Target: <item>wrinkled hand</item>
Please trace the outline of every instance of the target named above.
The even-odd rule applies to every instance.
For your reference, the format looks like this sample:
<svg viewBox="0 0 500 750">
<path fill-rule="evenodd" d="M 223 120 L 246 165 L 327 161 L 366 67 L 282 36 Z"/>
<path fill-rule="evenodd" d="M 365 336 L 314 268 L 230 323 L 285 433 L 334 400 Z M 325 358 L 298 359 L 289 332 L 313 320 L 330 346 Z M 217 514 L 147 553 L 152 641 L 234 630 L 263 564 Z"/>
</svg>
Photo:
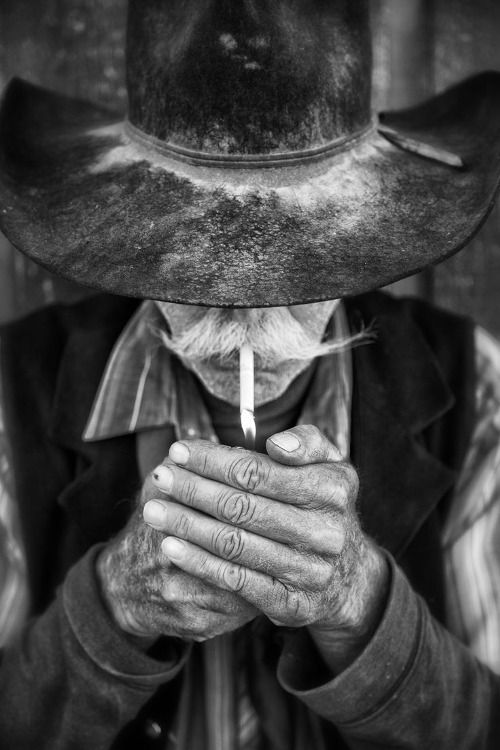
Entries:
<svg viewBox="0 0 500 750">
<path fill-rule="evenodd" d="M 235 593 L 224 591 L 181 570 L 170 562 L 161 551 L 160 546 L 164 536 L 144 523 L 142 511 L 144 504 L 158 492 L 149 476 L 143 487 L 139 505 L 125 529 L 104 548 L 97 561 L 97 570 L 103 596 L 112 617 L 122 630 L 130 635 L 152 640 L 164 635 L 199 641 L 236 629 L 255 617 L 256 610 Z"/>
<path fill-rule="evenodd" d="M 165 555 L 183 571 L 223 591 L 236 593 L 278 625 L 292 627 L 308 626 L 320 648 L 326 644 L 334 650 L 337 643 L 366 640 L 380 614 L 386 585 L 386 563 L 380 551 L 362 532 L 355 510 L 358 482 L 354 467 L 341 460 L 336 448 L 313 426 L 300 426 L 271 438 L 267 443 L 268 456 L 198 440 L 173 444 L 167 461 L 155 471 L 155 483 L 170 497 L 160 496 L 144 507 L 145 520 L 168 536 L 161 545 Z M 284 435 L 289 445 L 281 448 L 279 442 Z"/>
</svg>

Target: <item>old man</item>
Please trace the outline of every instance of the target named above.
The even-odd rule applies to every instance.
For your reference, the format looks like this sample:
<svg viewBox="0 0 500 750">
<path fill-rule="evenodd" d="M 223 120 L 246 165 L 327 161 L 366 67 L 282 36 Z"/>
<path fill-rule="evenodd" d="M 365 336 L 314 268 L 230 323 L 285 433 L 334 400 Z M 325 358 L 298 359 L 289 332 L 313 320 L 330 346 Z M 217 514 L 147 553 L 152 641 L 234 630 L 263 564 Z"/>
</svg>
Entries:
<svg viewBox="0 0 500 750">
<path fill-rule="evenodd" d="M 3 328 L 1 342 L 4 416 L 15 482 L 3 535 L 13 563 L 23 555 L 32 616 L 4 647 L 0 671 L 0 740 L 8 748 L 177 748 L 182 749 L 495 748 L 500 740 L 499 590 L 497 472 L 500 348 L 471 322 L 415 301 L 398 301 L 374 289 L 458 251 L 486 216 L 497 190 L 500 172 L 500 76 L 480 75 L 408 112 L 373 117 L 370 107 L 370 33 L 368 2 L 170 2 L 130 0 L 128 45 L 129 116 L 124 123 L 95 107 L 14 80 L 0 110 L 1 227 L 17 247 L 52 270 L 109 293 L 69 306 L 53 306 Z M 245 345 L 255 353 L 256 450 L 245 447 L 240 422 L 238 351 Z M 2 595 L 12 609 L 23 584 L 21 572 Z"/>
</svg>

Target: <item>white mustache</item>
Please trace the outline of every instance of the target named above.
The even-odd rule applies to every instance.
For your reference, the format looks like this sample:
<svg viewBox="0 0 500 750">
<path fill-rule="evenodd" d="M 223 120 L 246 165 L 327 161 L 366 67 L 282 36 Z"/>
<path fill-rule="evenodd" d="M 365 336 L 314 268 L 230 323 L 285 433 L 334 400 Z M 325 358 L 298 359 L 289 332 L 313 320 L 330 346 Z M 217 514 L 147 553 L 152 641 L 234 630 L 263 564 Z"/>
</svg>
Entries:
<svg viewBox="0 0 500 750">
<path fill-rule="evenodd" d="M 323 341 L 316 341 L 287 308 L 259 309 L 245 310 L 243 315 L 238 311 L 213 308 L 180 335 L 172 335 L 164 330 L 158 331 L 165 346 L 181 358 L 192 361 L 200 361 L 212 359 L 227 360 L 237 353 L 241 346 L 245 343 L 249 344 L 263 365 L 272 366 L 280 362 L 295 360 L 309 360 L 341 350 L 367 339 L 366 330 L 341 340 Z"/>
</svg>

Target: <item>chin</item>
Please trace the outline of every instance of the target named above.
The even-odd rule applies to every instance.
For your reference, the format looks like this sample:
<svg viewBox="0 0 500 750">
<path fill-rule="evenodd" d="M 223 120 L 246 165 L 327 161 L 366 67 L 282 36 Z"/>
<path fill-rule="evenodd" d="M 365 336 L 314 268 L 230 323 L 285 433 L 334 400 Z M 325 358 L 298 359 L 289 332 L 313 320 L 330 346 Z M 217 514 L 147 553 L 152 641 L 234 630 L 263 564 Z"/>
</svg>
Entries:
<svg viewBox="0 0 500 750">
<path fill-rule="evenodd" d="M 265 372 L 263 373 L 258 373 L 255 383 L 255 405 L 259 406 L 274 400 L 284 393 L 291 381 L 287 378 L 280 377 L 275 373 Z"/>
<path fill-rule="evenodd" d="M 239 406 L 239 368 L 236 361 L 233 366 L 226 364 L 218 366 L 215 362 L 189 363 L 189 367 L 194 371 L 205 387 L 212 395 L 234 406 Z M 286 362 L 273 369 L 263 369 L 257 368 L 255 372 L 255 406 L 258 407 L 276 399 L 284 393 L 292 381 L 308 363 L 304 362 Z"/>
</svg>

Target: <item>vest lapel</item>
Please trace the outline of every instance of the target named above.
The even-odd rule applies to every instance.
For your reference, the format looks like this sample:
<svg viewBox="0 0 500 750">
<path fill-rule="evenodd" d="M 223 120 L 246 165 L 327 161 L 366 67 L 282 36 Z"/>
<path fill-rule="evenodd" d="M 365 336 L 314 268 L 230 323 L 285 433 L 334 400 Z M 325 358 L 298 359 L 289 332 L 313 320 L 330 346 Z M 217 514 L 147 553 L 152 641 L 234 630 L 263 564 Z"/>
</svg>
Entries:
<svg viewBox="0 0 500 750">
<path fill-rule="evenodd" d="M 373 327 L 375 341 L 354 350 L 354 384 L 352 422 L 352 459 L 360 474 L 359 510 L 364 530 L 382 546 L 399 558 L 426 519 L 453 484 L 456 474 L 427 451 L 425 437 L 426 429 L 454 405 L 454 398 L 443 377 L 437 360 L 411 316 L 398 309 L 396 315 L 391 314 L 391 300 L 375 293 L 348 303 L 351 324 L 359 330 L 360 324 Z"/>
<path fill-rule="evenodd" d="M 137 304 L 135 301 L 109 297 L 98 297 L 90 304 L 67 310 L 72 319 L 67 323 L 70 331 L 60 367 L 51 420 L 51 437 L 57 444 L 75 453 L 75 473 L 73 481 L 66 486 L 59 498 L 59 502 L 78 529 L 84 546 L 106 539 L 124 525 L 130 514 L 131 505 L 140 486 L 135 447 L 135 436 L 126 436 L 85 444 L 81 438 L 105 366 L 115 341 Z"/>
</svg>

